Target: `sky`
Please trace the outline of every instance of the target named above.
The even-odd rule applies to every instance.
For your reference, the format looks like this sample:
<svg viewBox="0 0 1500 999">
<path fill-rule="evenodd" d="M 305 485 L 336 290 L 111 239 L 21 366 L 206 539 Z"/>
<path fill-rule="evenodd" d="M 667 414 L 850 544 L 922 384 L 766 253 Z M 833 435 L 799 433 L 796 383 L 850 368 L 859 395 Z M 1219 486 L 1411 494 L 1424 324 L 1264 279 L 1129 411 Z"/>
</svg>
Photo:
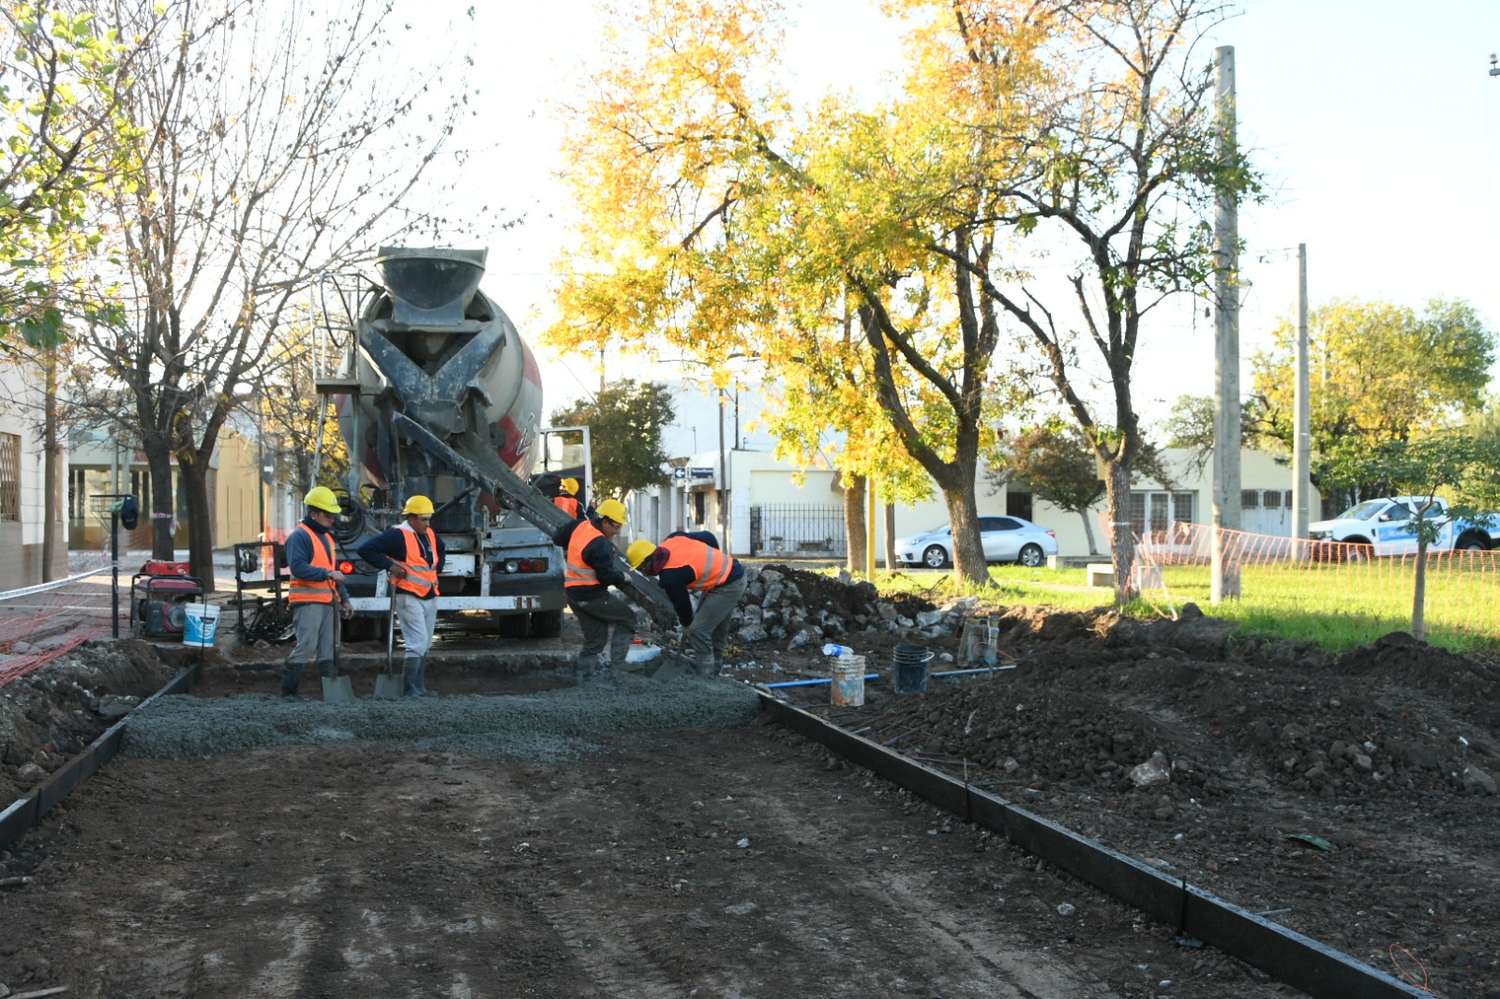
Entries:
<svg viewBox="0 0 1500 999">
<path fill-rule="evenodd" d="M 1241 318 L 1242 384 L 1249 386 L 1249 358 L 1266 344 L 1277 320 L 1295 315 L 1297 243 L 1307 243 L 1311 306 L 1339 298 L 1378 298 L 1419 307 L 1433 297 L 1464 298 L 1476 306 L 1492 327 L 1500 323 L 1500 76 L 1488 76 L 1489 54 L 1500 49 L 1500 1 L 1481 0 L 1246 0 L 1210 40 L 1235 47 L 1241 141 L 1267 179 L 1267 202 L 1240 208 L 1244 294 Z M 492 220 L 476 219 L 477 240 L 491 248 L 486 290 L 508 313 L 539 352 L 549 412 L 598 387 L 598 358 L 559 357 L 538 344 L 540 332 L 554 319 L 552 265 L 566 249 L 572 196 L 559 176 L 566 101 L 585 92 L 588 66 L 599 58 L 601 19 L 593 0 L 553 0 L 545 6 L 493 0 L 476 7 L 478 113 L 469 143 L 481 147 L 459 179 L 467 201 L 495 206 Z M 785 43 L 788 87 L 808 101 L 829 90 L 871 100 L 892 89 L 901 46 L 900 32 L 879 14 L 877 0 L 785 0 L 796 22 Z M 1185 306 L 1146 332 L 1136 366 L 1138 409 L 1148 422 L 1161 419 L 1179 394 L 1213 392 L 1213 320 Z M 607 376 L 680 378 L 681 369 L 610 357 Z M 461 16 L 467 0 L 404 1 L 434 15 Z M 682 436 L 701 418 L 696 406 L 679 420 Z"/>
</svg>

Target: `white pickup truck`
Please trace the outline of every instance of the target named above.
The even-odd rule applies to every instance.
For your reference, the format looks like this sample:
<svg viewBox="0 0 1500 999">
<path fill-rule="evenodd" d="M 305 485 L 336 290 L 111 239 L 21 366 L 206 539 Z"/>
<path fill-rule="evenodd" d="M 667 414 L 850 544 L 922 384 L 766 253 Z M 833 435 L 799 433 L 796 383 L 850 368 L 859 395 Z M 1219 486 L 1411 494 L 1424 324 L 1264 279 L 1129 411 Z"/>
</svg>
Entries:
<svg viewBox="0 0 1500 999">
<path fill-rule="evenodd" d="M 1376 556 L 1416 554 L 1417 538 L 1413 524 L 1414 512 L 1427 502 L 1427 497 L 1393 496 L 1362 501 L 1333 519 L 1314 522 L 1308 526 L 1312 540 L 1371 546 Z M 1492 515 L 1488 524 L 1450 517 L 1446 501 L 1439 497 L 1424 514 L 1424 519 L 1440 522 L 1438 536 L 1429 546 L 1429 551 L 1466 550 L 1485 550 L 1500 545 L 1500 515 Z"/>
</svg>

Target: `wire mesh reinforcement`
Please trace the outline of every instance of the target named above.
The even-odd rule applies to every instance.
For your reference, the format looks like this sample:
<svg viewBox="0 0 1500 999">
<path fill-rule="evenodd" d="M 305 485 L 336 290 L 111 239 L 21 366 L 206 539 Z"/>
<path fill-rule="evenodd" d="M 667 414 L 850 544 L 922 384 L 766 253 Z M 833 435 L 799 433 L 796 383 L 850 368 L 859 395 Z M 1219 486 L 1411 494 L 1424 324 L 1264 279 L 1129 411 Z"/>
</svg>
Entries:
<svg viewBox="0 0 1500 999">
<path fill-rule="evenodd" d="M 110 635 L 112 618 L 110 558 L 106 552 L 89 550 L 69 552 L 69 575 L 57 581 L 0 592 L 0 688 L 24 677 L 90 639 Z"/>
<path fill-rule="evenodd" d="M 771 504 L 750 507 L 751 550 L 753 555 L 783 556 L 843 557 L 847 551 L 843 507 L 828 505 Z"/>
<path fill-rule="evenodd" d="M 1263 613 L 1357 618 L 1396 630 L 1410 627 L 1419 560 L 1414 552 L 1382 554 L 1368 544 L 1323 541 L 1223 530 L 1225 562 L 1239 573 L 1242 603 Z M 1500 640 L 1500 549 L 1428 551 L 1423 561 L 1425 622 L 1429 628 Z M 1191 595 L 1209 586 L 1214 527 L 1205 524 L 1176 523 L 1163 530 L 1136 536 L 1135 575 L 1139 588 L 1149 596 L 1152 590 L 1165 591 L 1168 600 L 1196 599 Z"/>
</svg>

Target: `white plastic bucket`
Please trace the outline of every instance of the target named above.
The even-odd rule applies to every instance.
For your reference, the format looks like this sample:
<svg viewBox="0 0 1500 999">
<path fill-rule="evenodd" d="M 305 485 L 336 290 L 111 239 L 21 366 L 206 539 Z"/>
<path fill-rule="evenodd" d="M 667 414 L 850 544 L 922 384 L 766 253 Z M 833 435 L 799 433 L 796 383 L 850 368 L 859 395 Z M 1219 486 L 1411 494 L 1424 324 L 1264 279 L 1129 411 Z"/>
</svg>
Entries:
<svg viewBox="0 0 1500 999">
<path fill-rule="evenodd" d="M 866 658 L 861 655 L 839 656 L 831 661 L 831 702 L 832 706 L 858 707 L 864 704 L 866 665 Z"/>
<path fill-rule="evenodd" d="M 200 602 L 195 602 L 184 605 L 184 627 L 183 644 L 202 647 L 214 647 L 221 608 L 217 605 Z"/>
</svg>

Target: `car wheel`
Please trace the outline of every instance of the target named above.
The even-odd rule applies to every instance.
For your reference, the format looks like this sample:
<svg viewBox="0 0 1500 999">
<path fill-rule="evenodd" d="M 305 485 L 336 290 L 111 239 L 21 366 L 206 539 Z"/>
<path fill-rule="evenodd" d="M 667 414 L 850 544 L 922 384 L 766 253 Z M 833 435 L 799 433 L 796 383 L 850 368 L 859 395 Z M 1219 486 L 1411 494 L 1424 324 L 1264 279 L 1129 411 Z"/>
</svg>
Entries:
<svg viewBox="0 0 1500 999">
<path fill-rule="evenodd" d="M 922 561 L 925 566 L 935 569 L 942 568 L 948 565 L 949 561 L 947 551 L 941 545 L 931 545 L 923 552 Z"/>
<path fill-rule="evenodd" d="M 1018 560 L 1021 565 L 1032 568 L 1040 567 L 1044 561 L 1044 554 L 1042 549 L 1038 544 L 1031 543 L 1024 545 L 1020 551 Z"/>
</svg>

